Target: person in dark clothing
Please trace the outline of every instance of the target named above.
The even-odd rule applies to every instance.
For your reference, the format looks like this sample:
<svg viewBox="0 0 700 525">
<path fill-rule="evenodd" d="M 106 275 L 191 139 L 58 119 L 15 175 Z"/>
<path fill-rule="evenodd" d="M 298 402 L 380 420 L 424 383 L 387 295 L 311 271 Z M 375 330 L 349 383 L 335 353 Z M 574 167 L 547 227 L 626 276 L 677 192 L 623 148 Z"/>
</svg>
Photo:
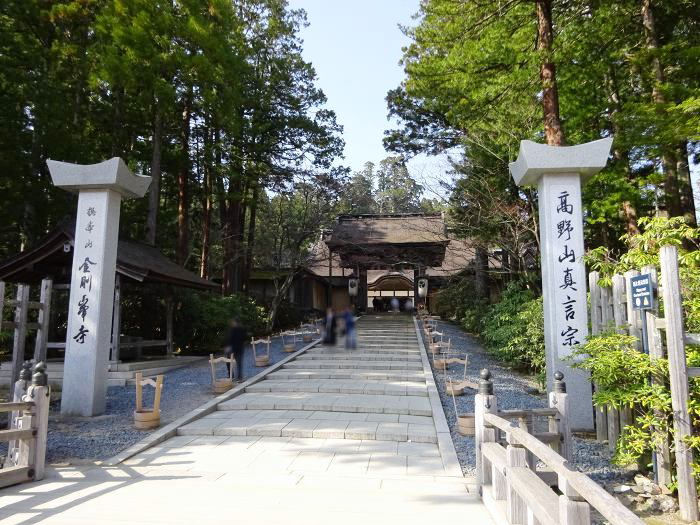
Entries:
<svg viewBox="0 0 700 525">
<path fill-rule="evenodd" d="M 248 337 L 247 332 L 243 326 L 236 319 L 232 319 L 226 341 L 224 352 L 227 357 L 233 356 L 236 362 L 237 373 L 236 378 L 239 382 L 243 381 L 243 365 L 245 344 Z M 228 363 L 226 367 L 230 366 Z"/>
<path fill-rule="evenodd" d="M 337 337 L 337 320 L 332 308 L 328 308 L 324 322 L 324 337 L 323 342 L 324 344 L 335 345 Z"/>
<path fill-rule="evenodd" d="M 343 315 L 345 323 L 346 343 L 346 349 L 356 349 L 356 322 L 354 314 L 351 308 L 347 307 Z"/>
</svg>

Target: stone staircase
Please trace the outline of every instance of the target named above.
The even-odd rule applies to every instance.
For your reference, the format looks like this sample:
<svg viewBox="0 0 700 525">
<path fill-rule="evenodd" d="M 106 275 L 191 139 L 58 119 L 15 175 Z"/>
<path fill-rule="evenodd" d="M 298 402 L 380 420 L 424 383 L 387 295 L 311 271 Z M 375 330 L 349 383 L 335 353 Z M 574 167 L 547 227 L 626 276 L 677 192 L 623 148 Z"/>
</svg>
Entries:
<svg viewBox="0 0 700 525">
<path fill-rule="evenodd" d="M 347 350 L 341 346 L 316 346 L 268 375 L 265 379 L 246 388 L 245 393 L 219 404 L 217 411 L 178 429 L 179 436 L 252 436 L 358 440 L 434 444 L 438 442 L 420 349 L 413 321 L 409 316 L 365 316 L 358 321 L 358 349 Z"/>
</svg>

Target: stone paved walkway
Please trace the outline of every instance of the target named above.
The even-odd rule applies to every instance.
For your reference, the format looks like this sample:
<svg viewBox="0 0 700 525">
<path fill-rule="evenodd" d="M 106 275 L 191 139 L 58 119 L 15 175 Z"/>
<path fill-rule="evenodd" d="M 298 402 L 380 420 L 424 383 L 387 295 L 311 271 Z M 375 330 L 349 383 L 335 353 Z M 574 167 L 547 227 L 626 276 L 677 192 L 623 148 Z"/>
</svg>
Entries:
<svg viewBox="0 0 700 525">
<path fill-rule="evenodd" d="M 179 428 L 178 435 L 114 467 L 53 469 L 44 482 L 16 487 L 0 492 L 0 521 L 4 523 L 194 523 L 201 520 L 210 523 L 378 523 L 424 524 L 429 520 L 467 521 L 475 525 L 492 523 L 480 501 L 469 489 L 472 481 L 462 477 L 424 350 L 410 316 L 364 316 L 358 324 L 358 349 L 351 351 L 339 347 L 317 346 L 298 356 L 236 397 L 219 404 L 216 411 Z"/>
</svg>

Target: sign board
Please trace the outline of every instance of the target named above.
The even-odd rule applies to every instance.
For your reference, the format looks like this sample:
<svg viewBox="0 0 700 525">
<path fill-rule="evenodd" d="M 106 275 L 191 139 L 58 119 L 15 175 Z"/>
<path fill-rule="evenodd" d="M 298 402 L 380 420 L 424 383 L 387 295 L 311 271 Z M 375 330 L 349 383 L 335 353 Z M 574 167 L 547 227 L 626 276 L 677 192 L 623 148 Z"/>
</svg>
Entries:
<svg viewBox="0 0 700 525">
<path fill-rule="evenodd" d="M 641 275 L 630 278 L 633 308 L 637 310 L 643 310 L 652 309 L 653 303 L 652 278 L 650 274 L 641 274 Z"/>
</svg>

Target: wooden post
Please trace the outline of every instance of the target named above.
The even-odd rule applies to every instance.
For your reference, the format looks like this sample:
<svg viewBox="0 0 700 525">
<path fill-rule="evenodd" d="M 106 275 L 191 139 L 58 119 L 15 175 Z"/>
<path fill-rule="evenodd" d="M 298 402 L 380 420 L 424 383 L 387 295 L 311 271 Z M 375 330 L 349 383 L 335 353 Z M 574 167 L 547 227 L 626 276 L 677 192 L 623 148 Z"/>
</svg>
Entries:
<svg viewBox="0 0 700 525">
<path fill-rule="evenodd" d="M 118 363 L 120 358 L 120 343 L 121 321 L 121 279 L 118 273 L 115 275 L 114 298 L 113 307 L 112 330 L 112 344 L 110 360 L 113 363 Z"/>
<path fill-rule="evenodd" d="M 43 479 L 45 471 L 45 465 L 47 442 L 48 422 L 50 399 L 50 389 L 45 371 L 46 366 L 44 362 L 39 362 L 34 368 L 34 373 L 32 377 L 32 383 L 27 392 L 27 396 L 35 403 L 34 412 L 34 423 L 33 427 L 36 431 L 34 458 L 34 479 L 39 480 Z"/>
<path fill-rule="evenodd" d="M 166 354 L 169 359 L 173 356 L 173 341 L 174 319 L 174 300 L 171 292 L 166 299 Z"/>
<path fill-rule="evenodd" d="M 562 493 L 559 497 L 559 525 L 590 525 L 590 505 L 561 477 L 559 477 L 558 487 Z"/>
<path fill-rule="evenodd" d="M 526 503 L 512 485 L 510 478 L 507 473 L 506 478 L 507 504 L 506 505 L 506 516 L 509 524 L 525 524 L 527 519 L 528 511 Z M 528 467 L 527 460 L 527 450 L 520 444 L 512 439 L 509 433 L 507 436 L 506 460 L 507 470 L 512 467 Z"/>
<path fill-rule="evenodd" d="M 619 274 L 615 274 L 612 279 L 612 284 L 613 317 L 616 330 L 619 334 L 624 334 L 628 333 L 628 325 L 627 312 L 625 302 L 625 280 L 623 275 Z"/>
<path fill-rule="evenodd" d="M 4 309 L 5 295 L 5 289 L 6 285 L 4 281 L 0 281 L 0 331 L 2 331 Z"/>
<path fill-rule="evenodd" d="M 647 336 L 650 359 L 658 359 L 664 357 L 664 351 L 660 331 L 658 325 L 658 318 L 652 313 L 648 311 L 644 313 L 647 317 Z M 664 439 L 663 443 L 656 446 L 656 459 L 658 483 L 667 487 L 672 481 L 671 456 L 668 442 Z M 652 378 L 652 382 L 657 382 L 660 378 Z"/>
<path fill-rule="evenodd" d="M 483 497 L 483 485 L 487 485 L 491 484 L 491 468 L 485 468 L 481 451 L 481 446 L 483 442 L 496 442 L 496 428 L 485 428 L 484 414 L 489 413 L 497 413 L 497 399 L 493 392 L 493 385 L 490 372 L 486 369 L 482 369 L 480 375 L 479 389 L 475 397 L 475 447 L 477 478 L 477 486 L 479 495 Z"/>
<path fill-rule="evenodd" d="M 592 335 L 597 335 L 601 333 L 603 324 L 602 319 L 601 294 L 601 288 L 598 283 L 600 277 L 598 272 L 589 272 L 589 282 L 591 313 L 591 329 Z M 599 406 L 595 406 L 595 413 L 596 440 L 601 443 L 607 439 L 607 416 L 605 407 Z"/>
<path fill-rule="evenodd" d="M 674 439 L 680 512 L 681 518 L 687 521 L 695 521 L 699 519 L 696 485 L 692 470 L 693 454 L 686 441 L 693 431 L 688 410 L 689 393 L 688 388 L 687 366 L 685 352 L 685 337 L 680 282 L 678 270 L 678 255 L 676 246 L 663 246 L 660 251 L 661 275 L 663 282 L 663 294 L 666 328 L 667 349 L 674 425 Z"/>
<path fill-rule="evenodd" d="M 50 317 L 51 301 L 53 282 L 52 278 L 44 278 L 41 283 L 40 300 L 41 305 L 38 312 L 38 323 L 39 327 L 36 333 L 36 337 L 34 355 L 34 362 L 38 363 L 46 360 L 47 350 L 48 335 L 50 324 Z"/>
<path fill-rule="evenodd" d="M 18 441 L 16 466 L 32 468 L 35 462 L 35 455 L 36 449 L 35 445 L 36 441 L 35 439 L 22 439 Z M 33 417 L 30 412 L 25 411 L 18 419 L 18 430 L 28 430 L 33 428 Z M 29 476 L 33 479 L 33 475 Z"/>
<path fill-rule="evenodd" d="M 614 322 L 613 312 L 611 302 L 611 288 L 607 287 L 599 287 L 600 291 L 601 320 L 601 331 L 609 330 Z"/>
<path fill-rule="evenodd" d="M 642 352 L 642 341 L 641 318 L 640 311 L 635 309 L 632 300 L 631 279 L 639 275 L 641 273 L 637 270 L 630 270 L 624 273 L 625 283 L 626 307 L 627 318 L 629 325 L 629 334 L 637 338 L 637 349 Z"/>
<path fill-rule="evenodd" d="M 17 288 L 17 302 L 15 311 L 13 351 L 10 390 L 10 396 L 12 397 L 15 382 L 18 380 L 21 367 L 24 360 L 24 356 L 26 337 L 28 308 L 29 292 L 29 285 L 19 284 Z"/>
<path fill-rule="evenodd" d="M 558 453 L 563 457 L 571 461 L 572 441 L 571 431 L 568 419 L 570 409 L 569 405 L 570 401 L 566 392 L 566 384 L 564 381 L 564 375 L 559 371 L 554 373 L 553 392 L 549 392 L 549 404 L 550 408 L 556 408 L 559 413 L 558 421 L 554 421 L 550 420 L 549 429 L 550 432 L 558 432 L 561 436 Z"/>
<path fill-rule="evenodd" d="M 27 391 L 28 384 L 31 377 L 31 363 L 26 360 L 23 364 L 18 381 L 15 382 L 12 401 L 15 402 L 21 402 Z M 12 440 L 8 444 L 8 457 L 12 465 L 16 465 L 17 456 L 18 452 L 17 447 L 17 441 Z M 19 419 L 22 415 L 22 411 L 14 411 L 10 413 L 9 425 L 9 429 L 17 429 L 19 424 Z"/>
<path fill-rule="evenodd" d="M 601 331 L 602 320 L 601 318 L 600 287 L 598 284 L 599 277 L 599 272 L 590 272 L 588 276 L 589 282 L 590 297 L 591 317 L 591 329 L 592 335 L 598 335 Z"/>
</svg>

